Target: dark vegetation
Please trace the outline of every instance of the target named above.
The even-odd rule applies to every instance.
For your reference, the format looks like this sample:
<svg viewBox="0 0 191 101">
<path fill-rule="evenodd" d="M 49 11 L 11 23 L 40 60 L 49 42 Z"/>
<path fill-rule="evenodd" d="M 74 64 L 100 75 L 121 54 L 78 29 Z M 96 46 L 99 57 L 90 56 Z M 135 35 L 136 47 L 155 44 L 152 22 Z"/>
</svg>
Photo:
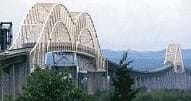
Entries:
<svg viewBox="0 0 191 101">
<path fill-rule="evenodd" d="M 75 86 L 67 70 L 62 71 L 64 72 L 59 72 L 55 70 L 37 68 L 28 78 L 26 87 L 24 87 L 23 92 L 20 96 L 17 97 L 16 101 L 86 101 L 90 98 L 89 97 L 86 93 L 79 89 L 75 87 Z"/>
<path fill-rule="evenodd" d="M 139 91 L 136 95 L 136 97 L 131 100 L 134 101 L 191 101 L 191 92 L 187 91 L 171 90 L 160 90 L 158 91 L 153 91 L 149 92 L 143 91 Z M 96 98 L 94 95 L 94 98 L 97 99 L 92 101 L 113 101 L 110 98 L 109 92 L 104 93 L 106 92 L 102 93 L 98 93 L 100 94 L 96 95 Z M 127 99 L 126 101 L 132 101 L 128 99 Z M 118 100 L 116 101 L 120 101 L 122 100 Z"/>
<path fill-rule="evenodd" d="M 172 90 L 162 90 L 160 91 L 144 92 L 139 92 L 136 96 L 136 98 L 132 101 L 191 101 L 191 93 L 189 92 L 184 91 Z"/>
<path fill-rule="evenodd" d="M 127 62 L 127 53 L 126 51 L 123 55 L 123 57 L 120 61 L 120 68 L 117 69 L 112 81 L 113 81 L 113 86 L 114 88 L 112 92 L 111 101 L 131 101 L 135 96 L 137 92 L 138 91 L 131 86 L 134 84 L 134 80 L 132 76 L 130 74 L 130 69 L 129 65 L 132 61 Z"/>
</svg>

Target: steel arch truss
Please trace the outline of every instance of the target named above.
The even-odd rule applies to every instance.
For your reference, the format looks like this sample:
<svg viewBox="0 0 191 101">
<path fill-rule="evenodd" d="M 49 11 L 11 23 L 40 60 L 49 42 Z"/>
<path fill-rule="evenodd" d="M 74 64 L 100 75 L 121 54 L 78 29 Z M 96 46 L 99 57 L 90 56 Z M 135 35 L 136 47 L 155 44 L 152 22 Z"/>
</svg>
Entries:
<svg viewBox="0 0 191 101">
<path fill-rule="evenodd" d="M 47 3 L 36 3 L 31 9 L 26 16 L 26 17 L 22 26 L 15 41 L 10 49 L 24 48 L 28 47 L 32 48 L 30 52 L 30 57 L 31 69 L 33 69 L 35 64 L 41 66 L 45 65 L 46 59 L 46 55 L 48 52 L 55 51 L 64 51 L 76 53 L 81 53 L 89 55 L 94 56 L 96 61 L 95 61 L 93 65 L 96 69 L 95 71 L 101 70 L 105 70 L 106 69 L 105 64 L 105 60 L 102 55 L 101 53 L 100 46 L 98 40 L 96 31 L 92 20 L 89 14 L 85 13 L 71 12 L 69 12 L 65 6 L 61 4 Z"/>
</svg>

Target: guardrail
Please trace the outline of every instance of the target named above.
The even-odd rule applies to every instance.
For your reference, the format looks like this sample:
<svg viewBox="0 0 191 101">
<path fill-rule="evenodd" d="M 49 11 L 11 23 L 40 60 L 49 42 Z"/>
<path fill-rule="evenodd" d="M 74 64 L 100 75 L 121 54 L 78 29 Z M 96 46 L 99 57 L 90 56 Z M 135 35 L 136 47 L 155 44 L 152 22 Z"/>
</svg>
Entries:
<svg viewBox="0 0 191 101">
<path fill-rule="evenodd" d="M 48 51 L 62 50 L 73 51 L 77 51 L 87 53 L 91 55 L 95 56 L 95 49 L 91 48 L 88 47 L 81 44 L 80 43 L 76 49 L 76 46 L 74 44 L 67 42 L 64 42 L 60 43 L 49 43 Z M 21 46 L 24 48 L 30 48 L 34 47 L 36 43 L 26 43 Z M 47 43 L 46 45 L 48 45 Z"/>
</svg>

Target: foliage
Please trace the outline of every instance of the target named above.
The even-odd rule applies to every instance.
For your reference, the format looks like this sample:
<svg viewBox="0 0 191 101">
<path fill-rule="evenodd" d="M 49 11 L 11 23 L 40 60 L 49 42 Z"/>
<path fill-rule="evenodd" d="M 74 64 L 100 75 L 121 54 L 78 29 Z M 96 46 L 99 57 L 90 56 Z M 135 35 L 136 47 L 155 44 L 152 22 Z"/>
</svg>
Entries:
<svg viewBox="0 0 191 101">
<path fill-rule="evenodd" d="M 139 92 L 136 97 L 133 101 L 191 101 L 191 94 L 187 92 L 181 91 L 170 91 L 165 90 L 161 91 L 155 91 L 147 93 L 145 92 Z"/>
<path fill-rule="evenodd" d="M 118 68 L 115 74 L 115 78 L 114 76 L 113 81 L 114 90 L 112 94 L 111 100 L 114 101 L 131 101 L 135 96 L 137 92 L 137 90 L 133 89 L 132 85 L 134 84 L 134 79 L 130 74 L 130 68 L 128 68 L 129 64 L 131 63 L 131 61 L 127 63 L 125 63 L 125 62 L 127 58 L 127 53 L 128 52 L 124 53 L 122 60 L 120 62 L 120 68 Z"/>
<path fill-rule="evenodd" d="M 82 92 L 80 89 L 76 88 L 75 87 L 69 75 L 68 71 L 58 72 L 56 70 L 44 69 L 36 68 L 34 71 L 28 78 L 26 87 L 24 87 L 23 92 L 16 100 L 17 101 L 86 101 L 86 98 L 88 98 L 86 93 Z"/>
<path fill-rule="evenodd" d="M 13 96 L 9 96 L 11 95 L 7 96 L 4 97 L 4 101 L 14 101 L 13 98 Z"/>
<path fill-rule="evenodd" d="M 106 91 L 100 92 L 99 91 L 94 95 L 92 97 L 93 100 L 91 101 L 111 101 L 110 98 L 110 91 Z"/>
</svg>

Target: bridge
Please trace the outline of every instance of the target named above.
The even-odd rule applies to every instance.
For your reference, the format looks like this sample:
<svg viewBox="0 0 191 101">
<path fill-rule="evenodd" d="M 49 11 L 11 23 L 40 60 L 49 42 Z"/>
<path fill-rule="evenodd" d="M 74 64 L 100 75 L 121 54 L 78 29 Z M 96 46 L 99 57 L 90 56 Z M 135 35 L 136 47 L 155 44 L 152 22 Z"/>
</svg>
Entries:
<svg viewBox="0 0 191 101">
<path fill-rule="evenodd" d="M 92 94 L 99 90 L 103 90 L 106 89 L 107 81 L 106 71 L 107 69 L 106 64 L 106 60 L 101 53 L 99 42 L 95 28 L 92 19 L 88 13 L 74 12 L 69 12 L 65 6 L 61 4 L 47 3 L 37 3 L 31 8 L 26 16 L 18 34 L 15 40 L 9 50 L 4 52 L 0 52 L 0 59 L 6 62 L 5 68 L 7 72 L 3 73 L 2 72 L 0 90 L 1 88 L 1 100 L 3 101 L 5 95 L 11 95 L 14 97 L 20 92 L 22 92 L 22 88 L 25 84 L 27 75 L 34 71 L 35 67 L 38 66 L 42 68 L 53 67 L 57 67 L 61 68 L 67 66 L 74 67 L 75 69 L 74 78 L 77 79 L 76 85 L 82 85 L 81 81 L 86 82 L 86 87 L 88 93 Z M 52 64 L 49 63 L 52 61 Z"/>
<path fill-rule="evenodd" d="M 112 62 L 108 60 L 102 55 L 97 35 L 94 24 L 92 19 L 88 13 L 74 12 L 69 12 L 65 6 L 61 4 L 47 3 L 36 3 L 30 10 L 26 16 L 14 43 L 12 45 L 9 50 L 0 52 L 0 60 L 5 63 L 3 70 L 4 71 L 1 75 L 0 88 L 0 97 L 1 101 L 4 101 L 4 96 L 13 96 L 14 99 L 17 94 L 22 93 L 22 88 L 26 83 L 26 79 L 29 74 L 38 66 L 42 68 L 57 68 L 61 69 L 66 67 L 70 67 L 74 70 L 72 75 L 76 82 L 76 86 L 82 87 L 82 88 L 87 90 L 89 94 L 94 94 L 98 91 L 102 91 L 109 88 L 109 82 L 111 85 L 111 78 L 114 76 L 116 68 L 119 68 L 119 65 Z M 131 73 L 134 77 L 136 81 L 134 87 L 139 88 L 146 88 L 148 91 L 158 89 L 177 89 L 186 90 L 190 89 L 191 79 L 191 73 L 189 69 L 185 68 L 182 60 L 182 56 L 181 49 L 179 44 L 170 44 L 167 49 L 165 61 L 163 66 L 154 70 L 144 71 L 132 70 Z"/>
<path fill-rule="evenodd" d="M 179 90 L 191 90 L 191 71 L 190 69 L 185 67 L 183 63 L 182 54 L 180 44 L 170 44 L 166 50 L 166 54 L 163 66 L 162 66 L 158 68 L 147 71 L 141 71 L 133 69 L 131 69 L 131 73 L 133 76 L 135 80 L 135 82 L 134 87 L 137 88 L 148 91 L 157 90 L 170 90 L 174 89 Z M 113 68 L 109 68 L 110 76 L 114 76 L 115 71 L 116 67 L 119 68 L 121 67 L 117 64 L 114 65 L 114 63 L 110 62 L 108 66 Z"/>
<path fill-rule="evenodd" d="M 29 12 L 24 20 L 24 24 L 21 27 L 21 29 L 15 41 L 10 49 L 29 48 L 31 48 L 30 53 L 29 51 L 30 57 L 30 66 L 31 72 L 35 67 L 35 65 L 41 66 L 41 67 L 45 65 L 47 58 L 47 53 L 52 52 L 66 52 L 74 55 L 74 62 L 79 60 L 79 61 L 84 57 L 79 57 L 76 55 L 81 54 L 85 55 L 88 57 L 92 57 L 94 58 L 93 62 L 95 62 L 92 66 L 89 62 L 88 67 L 90 67 L 83 70 L 96 71 L 104 71 L 105 69 L 104 59 L 101 53 L 96 31 L 92 20 L 89 14 L 85 13 L 75 12 L 69 12 L 65 6 L 61 4 L 43 3 L 37 3 L 39 4 L 35 4 Z M 86 68 L 84 67 L 79 67 L 81 72 L 81 69 Z"/>
</svg>

